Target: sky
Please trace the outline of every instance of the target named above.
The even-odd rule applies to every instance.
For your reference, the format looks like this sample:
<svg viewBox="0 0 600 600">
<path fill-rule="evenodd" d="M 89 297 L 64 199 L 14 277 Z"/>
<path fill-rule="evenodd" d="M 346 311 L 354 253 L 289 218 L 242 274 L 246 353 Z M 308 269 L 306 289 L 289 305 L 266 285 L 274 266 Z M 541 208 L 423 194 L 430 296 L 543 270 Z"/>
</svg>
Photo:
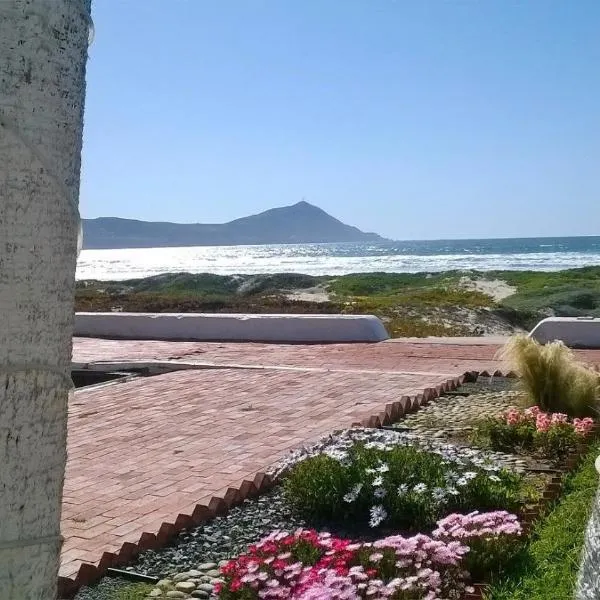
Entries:
<svg viewBox="0 0 600 600">
<path fill-rule="evenodd" d="M 600 2 L 594 0 L 180 0 L 94 0 L 95 37 L 88 61 L 81 199 L 82 217 L 112 216 L 158 221 L 219 223 L 305 199 L 347 223 L 395 239 L 432 239 L 600 234 Z"/>
</svg>

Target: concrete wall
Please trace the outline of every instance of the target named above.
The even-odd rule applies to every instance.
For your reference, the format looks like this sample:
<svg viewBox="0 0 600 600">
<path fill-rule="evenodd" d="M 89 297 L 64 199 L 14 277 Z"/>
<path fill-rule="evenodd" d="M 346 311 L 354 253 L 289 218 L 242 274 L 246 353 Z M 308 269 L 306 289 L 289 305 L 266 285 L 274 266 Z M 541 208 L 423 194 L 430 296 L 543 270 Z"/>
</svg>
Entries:
<svg viewBox="0 0 600 600">
<path fill-rule="evenodd" d="M 104 338 L 205 341 L 244 341 L 293 343 L 378 342 L 389 338 L 382 322 L 376 317 L 368 315 L 268 315 L 242 314 L 201 314 L 191 313 L 181 314 L 161 313 L 157 314 L 143 313 L 77 313 L 75 321 L 75 336 Z"/>
<path fill-rule="evenodd" d="M 583 317 L 553 317 L 542 320 L 531 332 L 530 336 L 537 341 L 541 343 L 546 343 L 558 340 L 563 341 L 568 347 L 575 348 L 600 348 L 600 319 Z"/>
</svg>

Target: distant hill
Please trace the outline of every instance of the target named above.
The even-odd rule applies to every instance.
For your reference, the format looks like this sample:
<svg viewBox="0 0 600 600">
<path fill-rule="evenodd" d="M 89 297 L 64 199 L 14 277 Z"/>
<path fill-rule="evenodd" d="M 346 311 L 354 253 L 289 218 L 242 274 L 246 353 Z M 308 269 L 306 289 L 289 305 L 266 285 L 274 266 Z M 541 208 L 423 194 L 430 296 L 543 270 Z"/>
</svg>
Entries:
<svg viewBox="0 0 600 600">
<path fill-rule="evenodd" d="M 84 249 L 170 247 L 226 245 L 284 244 L 305 243 L 360 242 L 377 242 L 386 240 L 375 233 L 365 233 L 355 227 L 344 224 L 321 209 L 304 201 L 291 206 L 276 208 L 254 215 L 242 218 L 223 224 L 180 224 L 165 222 L 153 222 L 107 217 L 92 219 L 83 219 L 84 240 Z"/>
</svg>

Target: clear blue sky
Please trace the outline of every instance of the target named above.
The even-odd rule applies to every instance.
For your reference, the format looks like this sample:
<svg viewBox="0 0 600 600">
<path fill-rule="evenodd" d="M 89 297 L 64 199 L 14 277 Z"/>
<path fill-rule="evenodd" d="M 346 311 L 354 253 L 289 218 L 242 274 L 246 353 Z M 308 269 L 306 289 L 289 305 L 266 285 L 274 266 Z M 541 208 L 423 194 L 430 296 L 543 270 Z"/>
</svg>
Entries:
<svg viewBox="0 0 600 600">
<path fill-rule="evenodd" d="M 84 217 L 110 216 L 182 222 L 221 222 L 305 198 L 346 222 L 397 239 L 600 234 L 600 0 L 95 0 L 92 8 L 97 34 L 90 50 L 82 180 L 81 209 Z"/>
</svg>

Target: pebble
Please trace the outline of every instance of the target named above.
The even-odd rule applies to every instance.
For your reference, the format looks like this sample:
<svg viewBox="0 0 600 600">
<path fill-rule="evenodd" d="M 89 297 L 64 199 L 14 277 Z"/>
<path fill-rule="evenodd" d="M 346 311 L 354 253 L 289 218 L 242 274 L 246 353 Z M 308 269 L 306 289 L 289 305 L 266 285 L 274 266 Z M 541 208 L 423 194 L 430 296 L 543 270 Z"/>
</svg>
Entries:
<svg viewBox="0 0 600 600">
<path fill-rule="evenodd" d="M 193 578 L 195 577 L 199 577 L 203 576 L 203 569 L 195 570 L 197 569 L 192 569 L 188 571 L 189 576 Z"/>
<path fill-rule="evenodd" d="M 196 589 L 196 584 L 192 582 L 188 581 L 184 581 L 176 584 L 175 589 L 182 592 L 189 594 Z"/>
<path fill-rule="evenodd" d="M 198 566 L 198 570 L 201 571 L 209 571 L 214 569 L 218 567 L 216 566 L 221 566 L 221 562 L 226 564 L 228 562 L 226 561 L 220 561 L 219 565 L 216 564 L 218 563 L 211 562 L 203 563 L 199 565 Z"/>
<path fill-rule="evenodd" d="M 199 584 L 197 588 L 198 590 L 203 591 L 209 593 L 209 594 L 213 592 L 213 585 L 204 583 L 205 584 Z"/>
<path fill-rule="evenodd" d="M 194 598 L 198 598 L 206 600 L 210 597 L 209 593 L 203 590 L 197 589 L 191 593 L 191 597 Z"/>
<path fill-rule="evenodd" d="M 163 596 L 163 590 L 159 588 L 154 588 L 149 594 L 149 598 L 155 598 L 159 597 L 159 598 Z"/>
<path fill-rule="evenodd" d="M 206 571 L 206 576 L 211 577 L 213 578 L 218 577 L 222 574 L 221 573 L 218 569 L 212 569 L 214 570 L 210 570 Z"/>
<path fill-rule="evenodd" d="M 188 571 L 187 571 L 175 575 L 172 579 L 176 583 L 187 581 L 191 576 Z"/>
<path fill-rule="evenodd" d="M 173 585 L 173 581 L 170 579 L 161 579 L 156 583 L 156 587 L 163 590 L 166 590 L 170 589 Z"/>
<path fill-rule="evenodd" d="M 166 592 L 166 598 L 184 599 L 186 598 L 186 594 L 184 592 L 176 590 L 172 590 L 174 591 L 170 591 Z"/>
</svg>

